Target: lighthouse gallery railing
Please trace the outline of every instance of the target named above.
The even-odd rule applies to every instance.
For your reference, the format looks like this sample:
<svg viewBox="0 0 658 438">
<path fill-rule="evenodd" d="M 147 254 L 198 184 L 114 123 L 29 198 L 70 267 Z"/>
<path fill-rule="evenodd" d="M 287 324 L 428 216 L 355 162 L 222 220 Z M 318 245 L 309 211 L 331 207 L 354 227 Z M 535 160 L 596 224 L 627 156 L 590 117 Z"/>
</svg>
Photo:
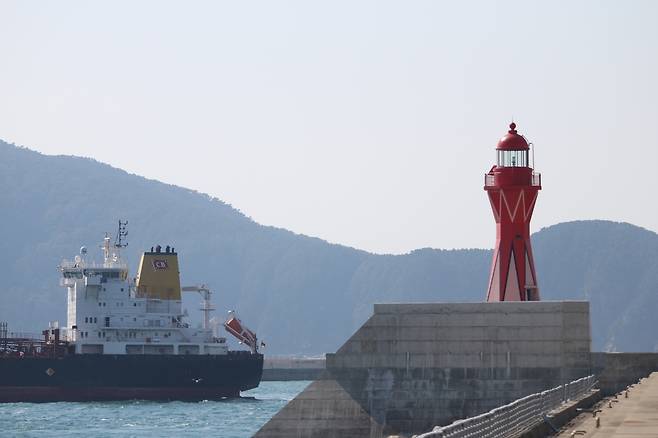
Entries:
<svg viewBox="0 0 658 438">
<path fill-rule="evenodd" d="M 487 174 L 484 174 L 484 183 L 485 187 L 490 187 L 495 185 L 495 182 L 494 175 L 489 173 L 485 173 Z M 540 187 L 541 185 L 541 173 L 534 173 L 533 171 L 531 181 L 531 186 L 535 186 Z"/>
<path fill-rule="evenodd" d="M 415 436 L 415 438 L 465 438 L 469 437 L 488 438 L 510 438 L 517 437 L 521 432 L 542 421 L 544 415 L 570 400 L 575 400 L 589 393 L 596 383 L 595 375 L 591 375 L 540 393 L 535 393 L 477 416 L 457 421 L 445 427 L 436 427 L 430 432 Z"/>
</svg>

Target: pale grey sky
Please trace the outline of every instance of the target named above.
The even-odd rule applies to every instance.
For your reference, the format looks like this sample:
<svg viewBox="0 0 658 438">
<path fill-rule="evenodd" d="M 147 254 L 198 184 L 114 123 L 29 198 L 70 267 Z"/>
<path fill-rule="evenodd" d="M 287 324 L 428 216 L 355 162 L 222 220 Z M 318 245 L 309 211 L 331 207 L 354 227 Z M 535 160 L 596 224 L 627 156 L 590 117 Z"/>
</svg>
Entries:
<svg viewBox="0 0 658 438">
<path fill-rule="evenodd" d="M 483 174 L 493 165 L 495 145 L 513 116 L 519 128 L 536 146 L 536 165 L 544 184 L 535 212 L 533 230 L 567 220 L 597 218 L 625 221 L 658 231 L 657 182 L 658 140 L 658 2 L 645 1 L 476 1 L 140 1 L 0 2 L 0 138 L 46 153 L 88 156 L 141 175 L 205 192 L 223 199 L 257 221 L 371 251 L 400 253 L 421 247 L 492 247 L 495 227 L 483 186 Z"/>
</svg>

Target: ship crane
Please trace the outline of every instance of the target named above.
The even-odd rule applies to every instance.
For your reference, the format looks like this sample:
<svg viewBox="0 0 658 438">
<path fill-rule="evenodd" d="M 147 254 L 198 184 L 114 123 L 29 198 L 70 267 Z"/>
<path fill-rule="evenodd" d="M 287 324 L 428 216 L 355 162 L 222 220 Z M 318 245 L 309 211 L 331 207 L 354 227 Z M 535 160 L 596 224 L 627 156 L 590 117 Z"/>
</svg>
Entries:
<svg viewBox="0 0 658 438">
<path fill-rule="evenodd" d="M 211 303 L 211 292 L 209 288 L 204 284 L 201 285 L 193 286 L 188 286 L 182 287 L 182 291 L 188 291 L 197 292 L 201 294 L 203 298 L 200 309 L 203 313 L 203 329 L 210 329 L 210 312 L 214 311 L 215 307 Z"/>
<path fill-rule="evenodd" d="M 257 353 L 259 348 L 256 333 L 251 330 L 238 319 L 234 311 L 228 311 L 228 317 L 224 324 L 225 330 L 238 339 L 243 344 L 249 347 L 252 353 Z M 214 311 L 215 307 L 211 303 L 211 290 L 204 284 L 195 286 L 186 286 L 181 288 L 182 291 L 193 292 L 197 292 L 201 294 L 203 298 L 201 310 L 203 313 L 203 329 L 210 329 L 210 312 Z M 260 346 L 264 346 L 263 342 Z"/>
</svg>

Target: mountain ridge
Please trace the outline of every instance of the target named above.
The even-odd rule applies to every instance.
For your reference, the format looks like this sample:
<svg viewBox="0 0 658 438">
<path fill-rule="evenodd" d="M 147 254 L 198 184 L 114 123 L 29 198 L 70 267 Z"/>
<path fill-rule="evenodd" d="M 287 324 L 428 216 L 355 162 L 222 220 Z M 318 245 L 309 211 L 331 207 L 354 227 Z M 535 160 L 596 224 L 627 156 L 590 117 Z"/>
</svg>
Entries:
<svg viewBox="0 0 658 438">
<path fill-rule="evenodd" d="M 126 252 L 132 274 L 137 264 L 138 251 L 159 244 L 173 244 L 180 254 L 183 283 L 208 283 L 216 293 L 218 309 L 237 309 L 245 323 L 258 331 L 272 353 L 320 353 L 334 351 L 370 314 L 374 302 L 413 301 L 482 301 L 485 295 L 491 254 L 491 249 L 418 249 L 402 255 L 376 254 L 275 227 L 261 225 L 226 202 L 200 192 L 136 175 L 90 158 L 47 155 L 0 141 L 0 203 L 4 230 L 12 230 L 0 244 L 0 260 L 7 269 L 6 286 L 1 292 L 0 320 L 8 320 L 11 326 L 38 329 L 54 318 L 64 322 L 65 292 L 59 288 L 56 267 L 62 256 L 72 257 L 83 243 L 89 247 L 102 239 L 102 232 L 114 229 L 119 218 L 130 220 L 130 246 Z M 655 351 L 658 346 L 646 333 L 658 328 L 652 318 L 645 315 L 647 309 L 658 309 L 658 265 L 658 234 L 630 224 L 595 220 L 566 222 L 541 229 L 532 236 L 542 299 L 591 299 L 594 349 Z M 184 304 L 193 310 L 197 305 L 196 296 L 185 296 Z M 633 299 L 620 300 L 619 294 Z"/>
</svg>

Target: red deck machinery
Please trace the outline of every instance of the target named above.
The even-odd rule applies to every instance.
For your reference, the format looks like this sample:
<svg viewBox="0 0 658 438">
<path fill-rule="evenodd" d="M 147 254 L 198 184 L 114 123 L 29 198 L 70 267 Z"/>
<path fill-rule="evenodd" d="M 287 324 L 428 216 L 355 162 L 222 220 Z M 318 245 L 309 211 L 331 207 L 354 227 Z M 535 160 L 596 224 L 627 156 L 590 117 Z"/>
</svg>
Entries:
<svg viewBox="0 0 658 438">
<path fill-rule="evenodd" d="M 509 132 L 499 140 L 497 147 L 497 163 L 485 176 L 485 190 L 488 195 L 496 222 L 497 235 L 490 276 L 487 298 L 487 302 L 508 301 L 538 301 L 540 298 L 530 239 L 530 222 L 538 193 L 541 188 L 541 175 L 534 172 L 530 162 L 530 148 L 525 138 L 517 133 L 515 123 L 511 123 Z"/>
</svg>

